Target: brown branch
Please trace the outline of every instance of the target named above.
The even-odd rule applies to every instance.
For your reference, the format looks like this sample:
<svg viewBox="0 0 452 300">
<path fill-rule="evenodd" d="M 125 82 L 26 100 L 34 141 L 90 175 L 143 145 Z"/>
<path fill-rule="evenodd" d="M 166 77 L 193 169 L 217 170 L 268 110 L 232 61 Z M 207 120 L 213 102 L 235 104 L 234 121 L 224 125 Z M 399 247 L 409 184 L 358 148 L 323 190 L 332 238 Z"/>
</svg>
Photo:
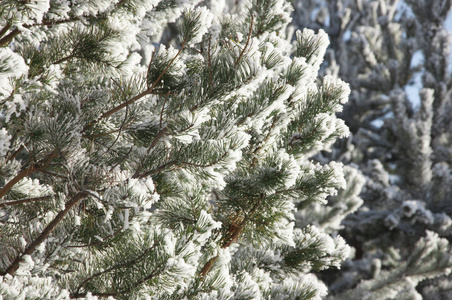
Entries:
<svg viewBox="0 0 452 300">
<path fill-rule="evenodd" d="M 12 24 L 8 22 L 0 31 L 0 37 L 1 37 L 10 29 L 11 25 Z"/>
<path fill-rule="evenodd" d="M 169 63 L 159 76 L 148 89 L 139 94 L 127 101 L 117 106 L 101 115 L 98 119 L 92 122 L 91 125 L 98 122 L 102 119 L 106 118 L 117 112 L 127 106 L 142 98 L 143 97 L 152 93 L 154 88 L 157 86 L 161 79 L 168 70 L 175 60 L 180 54 L 184 48 L 186 43 L 186 38 L 182 43 L 181 47 L 178 52 Z"/>
<path fill-rule="evenodd" d="M 81 20 L 77 18 L 72 18 L 74 19 L 58 20 L 43 20 L 43 22 L 39 24 L 35 24 L 31 26 L 51 26 L 61 24 L 69 23 L 79 21 Z M 26 28 L 31 27 L 30 25 L 25 25 Z"/>
<path fill-rule="evenodd" d="M 30 28 L 36 26 L 51 26 L 59 24 L 68 23 L 78 21 L 80 20 L 75 18 L 74 19 L 58 20 L 56 21 L 52 20 L 44 19 L 42 23 L 36 24 L 23 24 L 22 26 L 25 28 Z M 12 31 L 11 31 L 8 35 L 1 39 L 0 40 L 0 47 L 2 47 L 10 43 L 13 38 L 21 32 L 22 31 L 17 28 L 16 28 Z M 0 37 L 2 36 L 10 29 L 11 25 L 10 23 L 7 23 L 4 28 L 3 27 L 0 31 Z"/>
<path fill-rule="evenodd" d="M 116 129 L 108 132 L 99 134 L 91 135 L 82 135 L 83 138 L 89 138 L 89 139 L 101 137 L 109 135 L 127 128 L 131 126 L 135 120 L 136 119 L 131 119 L 130 121 L 121 128 Z"/>
<path fill-rule="evenodd" d="M 69 60 L 75 57 L 72 54 L 68 56 L 58 60 L 59 61 L 57 61 L 51 64 L 56 64 L 54 65 L 60 64 Z"/>
<path fill-rule="evenodd" d="M 24 148 L 24 145 L 21 145 L 16 151 L 12 153 L 8 159 L 8 161 L 12 161 Z"/>
<path fill-rule="evenodd" d="M 227 248 L 237 241 L 245 226 L 252 216 L 256 213 L 257 209 L 261 203 L 265 196 L 265 194 L 261 192 L 260 196 L 249 212 L 245 214 L 245 216 L 241 222 L 237 225 L 231 224 L 229 228 L 226 236 L 222 245 L 223 249 Z M 209 272 L 218 258 L 218 256 L 215 256 L 208 261 L 203 267 L 200 272 L 200 277 L 202 281 Z"/>
<path fill-rule="evenodd" d="M 70 245 L 64 246 L 67 248 L 85 248 L 90 247 L 97 246 L 108 243 L 112 238 L 116 237 L 119 233 L 123 232 L 122 228 L 120 228 L 108 236 L 106 236 L 101 242 L 100 240 L 89 244 L 77 245 Z"/>
<path fill-rule="evenodd" d="M 241 233 L 242 232 L 247 220 L 244 219 L 239 226 L 230 226 L 229 230 L 228 231 L 227 237 L 223 243 L 222 247 L 223 249 L 227 248 L 237 241 Z M 200 272 L 200 275 L 202 281 L 209 272 L 218 258 L 218 256 L 215 256 L 210 259 L 203 267 Z"/>
<path fill-rule="evenodd" d="M 251 15 L 251 22 L 248 36 L 247 41 L 244 47 L 237 60 L 235 64 L 237 66 L 245 52 L 249 44 L 252 32 L 253 24 L 253 15 Z"/>
<path fill-rule="evenodd" d="M 169 97 L 170 93 L 168 92 L 162 105 L 162 108 L 160 114 L 159 127 L 159 131 L 160 131 L 162 127 L 163 117 L 164 109 L 167 101 Z"/>
<path fill-rule="evenodd" d="M 17 36 L 20 32 L 20 30 L 16 28 L 17 29 L 12 30 L 9 34 L 4 37 L 0 39 L 0 47 L 3 47 L 9 44 L 15 36 Z"/>
<path fill-rule="evenodd" d="M 102 298 L 105 298 L 119 296 L 115 293 L 91 293 L 93 297 L 94 296 Z M 70 299 L 77 299 L 81 297 L 86 297 L 87 293 L 75 293 L 77 294 L 72 294 L 70 295 Z M 122 294 L 121 296 L 123 296 Z"/>
<path fill-rule="evenodd" d="M 3 207 L 9 206 L 18 205 L 18 204 L 34 202 L 44 200 L 50 199 L 52 196 L 48 195 L 50 196 L 45 196 L 29 198 L 21 199 L 17 200 L 9 201 L 2 203 L 0 203 L 0 207 L 5 206 Z"/>
<path fill-rule="evenodd" d="M 211 41 L 212 35 L 210 35 L 209 38 L 208 51 L 207 49 L 208 59 L 209 77 L 210 85 L 212 90 L 211 93 L 212 95 L 214 91 L 213 79 L 212 77 L 211 60 Z"/>
<path fill-rule="evenodd" d="M 45 241 L 67 214 L 71 208 L 78 204 L 80 200 L 86 197 L 90 193 L 84 192 L 79 192 L 68 202 L 66 204 L 64 210 L 60 211 L 57 215 L 47 226 L 41 233 L 26 249 L 21 255 L 17 256 L 13 263 L 0 275 L 4 275 L 8 274 L 12 275 L 16 272 L 19 267 L 20 262 L 23 260 L 23 256 L 32 254 L 35 250 L 41 243 Z"/>
<path fill-rule="evenodd" d="M 126 159 L 132 151 L 133 149 L 133 145 L 132 145 L 129 150 L 126 154 L 127 155 L 122 156 L 124 157 L 120 159 L 115 165 L 111 167 L 109 172 L 111 172 Z"/>
<path fill-rule="evenodd" d="M 168 130 L 166 126 L 165 128 L 164 128 L 158 132 L 158 133 L 154 138 L 151 144 L 148 149 L 148 154 L 152 148 L 156 145 L 160 138 L 164 136 Z"/>
<path fill-rule="evenodd" d="M 46 168 L 50 163 L 57 155 L 57 151 L 53 151 L 53 152 L 36 164 L 32 164 L 18 174 L 12 179 L 2 188 L 0 190 L 0 198 L 1 198 L 8 193 L 10 189 L 22 179 L 32 173 Z"/>
<path fill-rule="evenodd" d="M 120 268 L 129 266 L 136 263 L 140 260 L 142 259 L 152 251 L 159 245 L 159 243 L 155 243 L 140 255 L 137 257 L 131 260 L 120 263 L 104 270 L 94 274 L 87 278 L 81 283 L 80 283 L 75 292 L 75 295 L 79 294 L 81 293 L 79 293 L 83 286 L 90 281 L 102 275 L 115 270 L 120 269 Z"/>
<path fill-rule="evenodd" d="M 160 173 L 162 171 L 166 168 L 174 164 L 175 163 L 173 160 L 162 165 L 158 168 L 157 169 L 146 172 L 143 174 L 139 174 L 140 168 L 136 171 L 132 177 L 133 178 L 143 178 L 151 175 Z"/>
<path fill-rule="evenodd" d="M 203 267 L 200 272 L 200 275 L 201 279 L 204 279 L 206 275 L 207 275 L 218 258 L 218 256 L 214 256 L 216 257 L 211 258 Z"/>
</svg>

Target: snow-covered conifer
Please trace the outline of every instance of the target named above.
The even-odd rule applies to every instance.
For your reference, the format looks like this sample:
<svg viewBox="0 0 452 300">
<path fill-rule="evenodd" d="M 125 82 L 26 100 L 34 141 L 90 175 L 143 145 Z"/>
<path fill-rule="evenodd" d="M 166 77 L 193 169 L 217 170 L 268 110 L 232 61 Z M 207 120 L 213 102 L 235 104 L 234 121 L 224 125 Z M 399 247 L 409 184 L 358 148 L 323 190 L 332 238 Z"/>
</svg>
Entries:
<svg viewBox="0 0 452 300">
<path fill-rule="evenodd" d="M 325 275 L 324 279 L 330 282 L 330 299 L 451 299 L 449 275 L 451 263 L 450 237 L 451 215 L 450 202 L 452 182 L 451 171 L 451 96 L 450 41 L 451 2 L 446 0 L 422 1 L 407 0 L 355 1 L 340 0 L 330 1 L 315 0 L 295 2 L 294 22 L 304 27 L 324 30 L 330 35 L 331 43 L 326 66 L 322 71 L 327 74 L 337 74 L 350 83 L 351 93 L 349 102 L 339 114 L 350 128 L 351 134 L 349 140 L 336 145 L 331 153 L 324 153 L 316 158 L 325 163 L 332 159 L 357 168 L 365 175 L 366 180 L 360 195 L 365 205 L 355 214 L 350 216 L 342 223 L 344 236 L 354 249 L 354 259 L 346 262 L 340 274 Z"/>
<path fill-rule="evenodd" d="M 14 1 L 7 0 L 0 3 L 0 175 L 0 295 L 5 299 L 277 299 L 319 299 L 326 294 L 326 286 L 314 275 L 316 271 L 338 266 L 349 254 L 349 248 L 341 237 L 328 235 L 314 219 L 307 225 L 295 221 L 302 211 L 346 187 L 342 163 L 316 163 L 310 158 L 321 150 L 327 150 L 335 140 L 348 134 L 348 127 L 334 115 L 348 99 L 348 85 L 333 77 L 317 78 L 328 43 L 327 33 L 309 30 L 297 31 L 294 44 L 288 27 L 292 7 L 286 0 L 240 1 L 236 3 L 210 3 L 211 11 L 198 0 L 60 1 L 56 0 Z M 341 218 L 356 205 L 340 212 Z M 347 177 L 355 178 L 354 172 L 346 171 Z"/>
</svg>

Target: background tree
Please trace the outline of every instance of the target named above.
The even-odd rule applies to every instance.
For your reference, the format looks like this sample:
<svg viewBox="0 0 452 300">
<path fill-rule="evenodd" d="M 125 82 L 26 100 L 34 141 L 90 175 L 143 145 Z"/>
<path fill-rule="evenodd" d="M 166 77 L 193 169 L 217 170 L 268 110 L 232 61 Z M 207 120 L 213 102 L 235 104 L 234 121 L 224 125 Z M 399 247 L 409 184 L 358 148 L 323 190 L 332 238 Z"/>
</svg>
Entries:
<svg viewBox="0 0 452 300">
<path fill-rule="evenodd" d="M 351 129 L 350 139 L 336 144 L 331 154 L 324 153 L 316 158 L 321 161 L 340 160 L 345 164 L 357 167 L 367 177 L 361 195 L 365 206 L 344 221 L 342 233 L 355 250 L 354 259 L 347 262 L 340 274 L 324 275 L 334 299 L 449 299 L 451 295 L 451 278 L 443 275 L 450 273 L 450 240 L 451 212 L 450 208 L 451 188 L 451 96 L 450 35 L 445 29 L 452 2 L 443 0 L 431 1 L 345 1 L 298 1 L 295 5 L 294 20 L 299 26 L 325 30 L 331 37 L 331 46 L 323 73 L 339 74 L 351 87 L 350 100 L 340 115 Z"/>
<path fill-rule="evenodd" d="M 334 116 L 348 99 L 349 87 L 333 76 L 325 76 L 317 82 L 317 74 L 328 43 L 327 34 L 310 30 L 298 31 L 293 45 L 287 30 L 292 8 L 286 0 L 248 1 L 237 5 L 216 7 L 213 13 L 196 1 L 31 1 L 1 1 L 0 6 L 0 138 L 0 295 L 5 298 L 50 299 L 85 298 L 148 299 L 279 299 L 318 299 L 326 294 L 326 288 L 312 271 L 338 266 L 348 256 L 349 248 L 341 237 L 328 235 L 321 226 L 308 225 L 295 229 L 295 219 L 313 202 L 325 202 L 326 197 L 345 187 L 342 164 L 333 162 L 322 164 L 311 161 L 311 157 L 349 132 L 343 121 Z M 356 172 L 346 171 L 349 177 L 360 183 Z M 349 192 L 357 204 L 356 190 L 349 187 Z M 171 30 L 175 30 L 178 38 L 172 39 Z"/>
</svg>

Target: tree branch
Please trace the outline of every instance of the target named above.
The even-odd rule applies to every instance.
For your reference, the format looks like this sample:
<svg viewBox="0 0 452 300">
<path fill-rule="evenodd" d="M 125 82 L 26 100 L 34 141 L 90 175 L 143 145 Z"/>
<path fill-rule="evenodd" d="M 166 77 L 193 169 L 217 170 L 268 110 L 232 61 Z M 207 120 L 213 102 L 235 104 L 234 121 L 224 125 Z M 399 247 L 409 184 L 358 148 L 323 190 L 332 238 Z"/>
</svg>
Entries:
<svg viewBox="0 0 452 300">
<path fill-rule="evenodd" d="M 14 275 L 18 268 L 20 263 L 23 259 L 23 256 L 32 254 L 39 245 L 46 240 L 48 236 L 52 233 L 59 223 L 60 223 L 70 210 L 74 206 L 79 203 L 80 200 L 86 197 L 90 193 L 86 192 L 79 192 L 68 202 L 66 204 L 64 210 L 60 211 L 57 215 L 47 226 L 41 233 L 26 249 L 21 255 L 17 256 L 13 262 L 5 271 L 0 274 L 5 275 L 7 274 Z"/>
<path fill-rule="evenodd" d="M 0 39 L 0 47 L 3 47 L 9 44 L 15 36 L 17 36 L 20 32 L 20 30 L 16 28 L 7 35 L 4 37 Z"/>
<path fill-rule="evenodd" d="M 246 212 L 245 215 L 241 222 L 237 225 L 231 224 L 229 228 L 223 243 L 222 246 L 223 249 L 227 248 L 237 241 L 245 226 L 252 216 L 256 213 L 257 209 L 262 202 L 265 196 L 262 192 L 256 202 L 247 214 Z M 209 272 L 218 258 L 218 255 L 212 258 L 204 265 L 199 274 L 202 281 Z"/>
<path fill-rule="evenodd" d="M 96 123 L 98 122 L 102 119 L 106 118 L 117 112 L 127 106 L 147 95 L 152 94 L 154 88 L 157 86 L 161 79 L 168 70 L 175 60 L 180 54 L 184 48 L 186 43 L 186 39 L 185 38 L 178 52 L 169 63 L 159 76 L 153 83 L 150 87 L 141 93 L 108 111 L 103 114 L 96 120 L 92 123 Z"/>
<path fill-rule="evenodd" d="M 43 169 L 45 169 L 50 163 L 57 155 L 57 151 L 54 151 L 51 153 L 37 164 L 32 164 L 27 168 L 22 171 L 18 174 L 12 179 L 2 188 L 0 190 L 0 198 L 1 198 L 8 193 L 10 189 L 22 179 L 34 172 Z"/>
<path fill-rule="evenodd" d="M 94 274 L 87 278 L 81 283 L 80 283 L 75 292 L 74 295 L 80 295 L 80 291 L 83 286 L 90 281 L 102 275 L 120 268 L 129 266 L 136 263 L 140 260 L 142 259 L 152 251 L 160 244 L 156 243 L 150 247 L 140 255 L 137 257 L 131 260 L 118 264 L 99 272 Z"/>
<path fill-rule="evenodd" d="M 248 36 L 247 41 L 244 47 L 237 60 L 236 61 L 235 65 L 237 66 L 244 54 L 249 44 L 252 32 L 253 24 L 253 15 L 251 15 L 251 22 Z"/>
<path fill-rule="evenodd" d="M 0 37 L 1 37 L 10 29 L 11 25 L 12 24 L 8 22 L 0 31 Z"/>
<path fill-rule="evenodd" d="M 24 148 L 24 145 L 21 145 L 17 150 L 12 153 L 8 159 L 8 161 L 12 161 Z"/>
<path fill-rule="evenodd" d="M 22 199 L 0 203 L 0 207 L 4 206 L 3 207 L 16 205 L 24 203 L 28 203 L 33 202 L 50 199 L 52 196 L 48 195 L 50 196 L 46 196 L 29 198 Z"/>
</svg>

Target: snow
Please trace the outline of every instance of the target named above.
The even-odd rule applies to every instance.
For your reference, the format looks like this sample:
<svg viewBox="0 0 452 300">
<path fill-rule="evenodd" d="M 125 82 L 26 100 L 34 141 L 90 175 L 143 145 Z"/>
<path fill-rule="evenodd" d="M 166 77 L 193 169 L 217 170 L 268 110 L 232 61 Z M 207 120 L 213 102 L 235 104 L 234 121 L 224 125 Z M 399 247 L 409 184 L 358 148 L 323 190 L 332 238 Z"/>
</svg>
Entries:
<svg viewBox="0 0 452 300">
<path fill-rule="evenodd" d="M 10 79 L 18 78 L 23 75 L 27 74 L 28 68 L 23 58 L 18 54 L 14 52 L 9 48 L 0 48 L 0 69 L 2 70 L 0 73 L 0 96 L 7 97 L 11 95 L 13 90 Z M 20 111 L 25 109 L 25 103 L 21 96 L 16 94 L 12 101 L 7 102 L 6 122 L 8 122 L 11 115 L 15 113 L 17 116 Z"/>
<path fill-rule="evenodd" d="M 340 104 L 344 104 L 348 102 L 348 95 L 349 97 L 351 91 L 348 83 L 347 83 L 343 81 L 342 80 L 330 75 L 326 75 L 323 80 L 323 84 L 327 89 L 331 88 L 335 90 L 336 91 L 340 90 Z"/>
<path fill-rule="evenodd" d="M 195 37 L 194 37 L 190 40 L 188 44 L 191 45 L 201 42 L 203 36 L 208 30 L 212 24 L 213 16 L 209 9 L 208 10 L 205 6 L 202 6 L 195 8 L 192 13 L 196 16 L 197 22 L 196 28 L 197 27 L 199 26 L 199 30 L 196 33 Z"/>
<path fill-rule="evenodd" d="M 335 185 L 337 188 L 344 189 L 346 188 L 346 182 L 344 172 L 344 167 L 342 163 L 340 162 L 332 161 L 328 164 L 323 167 L 327 169 L 325 170 L 332 170 L 333 172 L 333 181 Z"/>
<path fill-rule="evenodd" d="M 10 136 L 5 128 L 2 128 L 0 131 L 0 156 L 2 157 L 6 155 L 6 154 L 10 149 L 9 147 L 11 136 Z"/>
<path fill-rule="evenodd" d="M 220 222 L 214 221 L 211 215 L 206 212 L 206 211 L 202 210 L 198 218 L 196 225 L 198 229 L 198 230 L 202 232 L 197 239 L 201 244 L 203 244 L 210 238 L 212 230 L 216 229 L 220 229 L 222 227 L 222 223 Z"/>
<path fill-rule="evenodd" d="M 80 226 L 81 224 L 81 217 L 79 216 L 75 216 L 74 219 L 74 225 L 76 226 Z"/>
<path fill-rule="evenodd" d="M 296 33 L 297 40 L 303 39 L 301 40 L 314 40 L 318 45 L 318 50 L 315 56 L 312 57 L 310 63 L 314 68 L 316 73 L 317 73 L 324 58 L 327 48 L 329 44 L 329 38 L 327 33 L 322 29 L 319 30 L 317 35 L 312 29 L 305 28 L 302 32 L 298 30 Z"/>
<path fill-rule="evenodd" d="M 391 230 L 392 230 L 397 227 L 400 221 L 400 219 L 399 215 L 395 213 L 391 213 L 383 221 L 385 226 L 386 226 Z"/>
<path fill-rule="evenodd" d="M 124 209 L 124 215 L 123 226 L 123 230 L 127 230 L 129 227 L 129 209 Z"/>
<path fill-rule="evenodd" d="M 26 14 L 28 19 L 25 23 L 28 24 L 38 23 L 41 23 L 43 18 L 44 13 L 45 13 L 49 10 L 50 6 L 49 0 L 34 0 L 32 1 L 28 1 L 30 2 L 25 5 L 31 10 Z"/>
</svg>

